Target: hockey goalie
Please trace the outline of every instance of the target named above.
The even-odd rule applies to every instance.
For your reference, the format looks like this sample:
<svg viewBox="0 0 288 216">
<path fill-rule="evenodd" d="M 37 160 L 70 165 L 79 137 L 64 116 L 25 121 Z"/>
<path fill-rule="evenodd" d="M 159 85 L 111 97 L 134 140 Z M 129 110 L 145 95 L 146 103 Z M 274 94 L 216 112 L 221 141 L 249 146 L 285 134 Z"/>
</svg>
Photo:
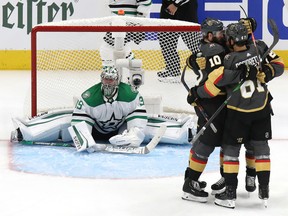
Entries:
<svg viewBox="0 0 288 216">
<path fill-rule="evenodd" d="M 156 116 L 152 114 L 147 114 L 143 97 L 141 95 L 138 90 L 143 74 L 139 68 L 135 70 L 135 65 L 129 60 L 127 60 L 133 75 L 138 70 L 137 79 L 131 78 L 130 83 L 125 83 L 121 81 L 121 75 L 117 67 L 109 66 L 104 67 L 101 75 L 101 81 L 83 92 L 81 96 L 77 101 L 74 109 L 57 110 L 41 114 L 33 118 L 29 119 L 14 118 L 13 121 L 15 128 L 11 135 L 11 141 L 18 141 L 53 142 L 69 142 L 73 141 L 75 148 L 79 151 L 87 150 L 89 152 L 99 151 L 103 150 L 103 141 L 109 142 L 112 146 L 125 146 L 138 147 L 143 143 L 147 142 L 153 138 L 157 133 L 158 128 L 162 125 L 166 125 L 167 129 L 159 142 L 174 144 L 188 144 L 195 130 L 193 116 L 188 116 L 179 119 L 168 116 Z"/>
<path fill-rule="evenodd" d="M 131 38 L 131 34 L 124 32 L 112 32 L 106 34 L 103 40 L 105 47 L 109 46 L 109 50 L 102 47 L 100 51 L 102 62 L 102 70 L 100 76 L 100 81 L 85 91 L 79 96 L 74 109 L 53 111 L 39 115 L 30 119 L 13 118 L 15 129 L 11 135 L 11 141 L 53 142 L 72 142 L 78 151 L 88 150 L 89 152 L 100 151 L 108 145 L 103 143 L 108 142 L 110 146 L 122 146 L 136 148 L 143 144 L 153 140 L 153 138 L 158 137 L 156 145 L 159 141 L 164 143 L 177 144 L 188 144 L 195 130 L 193 116 L 188 116 L 177 118 L 166 116 L 158 117 L 152 114 L 147 114 L 144 100 L 139 91 L 139 87 L 144 84 L 144 73 L 141 59 L 136 59 L 132 56 L 127 54 L 129 50 L 127 41 L 133 40 L 137 44 L 141 42 Z M 114 20 L 110 25 L 127 25 L 126 21 L 119 18 Z M 160 133 L 160 128 L 166 128 L 165 133 Z"/>
</svg>

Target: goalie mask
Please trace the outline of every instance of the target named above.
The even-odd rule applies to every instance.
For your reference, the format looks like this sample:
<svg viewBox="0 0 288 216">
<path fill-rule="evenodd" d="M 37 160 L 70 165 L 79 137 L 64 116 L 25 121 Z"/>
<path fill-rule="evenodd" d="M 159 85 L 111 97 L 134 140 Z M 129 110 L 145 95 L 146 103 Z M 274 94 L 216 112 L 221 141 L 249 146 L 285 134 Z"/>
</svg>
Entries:
<svg viewBox="0 0 288 216">
<path fill-rule="evenodd" d="M 116 92 L 121 79 L 118 70 L 114 67 L 113 67 L 108 66 L 104 67 L 102 72 L 101 75 L 102 91 L 104 96 L 108 98 L 110 98 L 114 96 L 115 92 Z"/>
</svg>

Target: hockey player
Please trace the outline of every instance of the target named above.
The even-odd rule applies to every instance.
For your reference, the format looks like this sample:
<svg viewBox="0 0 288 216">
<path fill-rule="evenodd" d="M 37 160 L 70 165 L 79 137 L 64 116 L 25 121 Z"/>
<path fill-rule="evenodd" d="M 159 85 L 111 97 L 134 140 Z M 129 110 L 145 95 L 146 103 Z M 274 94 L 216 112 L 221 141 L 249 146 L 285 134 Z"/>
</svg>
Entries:
<svg viewBox="0 0 288 216">
<path fill-rule="evenodd" d="M 224 157 L 223 168 L 226 187 L 224 192 L 215 195 L 215 204 L 230 208 L 235 208 L 236 192 L 238 182 L 237 178 L 239 167 L 239 154 L 242 143 L 248 143 L 252 146 L 256 160 L 255 161 L 256 173 L 259 185 L 259 198 L 265 200 L 269 198 L 270 160 L 270 152 L 267 140 L 271 139 L 271 109 L 270 102 L 272 98 L 267 88 L 266 83 L 275 77 L 282 75 L 284 71 L 283 59 L 271 51 L 265 60 L 259 62 L 258 51 L 261 57 L 267 49 L 267 45 L 263 42 L 258 42 L 256 48 L 248 43 L 248 32 L 242 23 L 234 23 L 227 26 L 226 34 L 227 40 L 230 48 L 235 51 L 225 56 L 224 61 L 224 66 L 213 72 L 214 78 L 213 87 L 225 87 L 228 95 L 233 94 L 227 105 L 227 111 L 222 145 Z M 245 80 L 239 90 L 235 92 L 235 87 L 240 84 L 236 80 Z M 241 70 L 241 74 L 230 73 L 226 73 L 226 68 L 230 71 Z M 257 66 L 262 63 L 260 73 Z M 201 89 L 197 89 L 197 94 L 201 92 Z"/>
<path fill-rule="evenodd" d="M 221 21 L 215 19 L 207 18 L 202 24 L 201 26 L 203 37 L 200 48 L 202 57 L 196 57 L 196 54 L 191 55 L 187 60 L 187 64 L 195 73 L 199 78 L 198 82 L 200 82 L 198 86 L 191 88 L 190 92 L 187 98 L 188 103 L 191 104 L 196 105 L 195 109 L 198 117 L 198 129 L 200 130 L 206 122 L 206 120 L 197 108 L 197 104 L 203 106 L 204 110 L 209 116 L 213 115 L 226 98 L 225 88 L 219 88 L 213 85 L 217 77 L 212 73 L 218 68 L 223 65 L 224 55 L 230 52 L 229 48 L 226 45 L 226 41 L 223 35 L 223 25 Z M 184 195 L 182 198 L 194 201 L 206 201 L 208 197 L 197 197 L 200 195 L 205 195 L 200 186 L 201 192 L 199 193 L 195 190 L 191 192 L 184 192 L 186 191 L 190 191 L 187 187 L 187 181 L 198 179 L 204 170 L 209 156 L 213 151 L 215 146 L 221 146 L 222 142 L 222 137 L 225 118 L 225 109 L 223 109 L 217 118 L 213 122 L 217 129 L 217 133 L 214 133 L 209 127 L 200 138 L 191 150 L 189 164 L 189 166 L 186 171 L 185 178 L 187 180 L 183 187 Z M 246 150 L 246 189 L 248 192 L 252 192 L 256 189 L 255 182 L 256 173 L 254 163 L 254 157 L 252 148 L 248 143 L 245 144 Z M 211 186 L 212 191 L 212 195 L 223 192 L 225 189 L 225 181 L 223 175 L 223 154 L 221 148 L 220 153 L 220 172 L 221 176 L 220 180 L 215 183 Z M 245 23 L 250 33 L 256 29 L 256 21 L 252 18 L 245 18 L 240 21 Z M 207 99 L 206 93 L 209 97 L 217 95 L 213 100 Z M 242 71 L 236 70 L 232 70 L 237 74 Z"/>
<path fill-rule="evenodd" d="M 256 186 L 255 179 L 256 179 L 255 160 L 253 149 L 249 142 L 248 143 L 244 143 L 246 151 L 245 150 L 246 168 L 245 187 L 247 192 L 253 192 L 256 190 Z M 223 156 L 222 149 L 221 147 L 220 158 L 220 170 L 221 178 L 215 183 L 211 186 L 212 192 L 212 194 L 222 193 L 225 189 L 225 180 L 223 176 Z M 257 24 L 256 20 L 253 18 L 248 18 L 242 18 L 238 21 L 241 23 L 246 27 L 248 33 L 248 37 L 249 37 L 248 43 L 252 45 L 253 43 L 254 42 L 250 39 L 252 34 L 256 30 Z M 209 87 L 207 88 L 200 87 L 199 89 L 200 93 L 204 99 L 206 94 L 211 95 L 211 93 Z M 208 79 L 203 86 L 211 86 L 211 82 L 213 80 Z M 201 61 L 197 59 L 202 59 L 197 57 L 196 61 L 200 61 L 199 65 L 201 65 Z M 211 77 L 218 77 L 212 74 L 215 72 L 211 72 Z M 230 48 L 229 51 L 227 46 L 225 46 L 227 51 L 226 53 L 230 52 Z M 226 74 L 228 74 L 228 70 L 226 68 Z M 212 85 L 212 86 L 216 87 L 213 84 Z M 210 87 L 211 89 L 214 87 Z"/>
<path fill-rule="evenodd" d="M 197 181 L 204 170 L 210 155 L 216 146 L 221 146 L 225 115 L 226 110 L 224 108 L 221 113 L 217 117 L 213 123 L 217 129 L 216 134 L 210 127 L 206 129 L 205 133 L 200 137 L 198 141 L 194 143 L 190 151 L 189 162 L 189 167 L 187 167 L 185 174 L 185 181 L 182 189 L 184 193 L 182 197 L 183 199 L 187 200 L 203 202 L 207 202 L 208 193 L 204 191 L 204 187 L 207 184 Z M 188 60 L 188 66 L 192 68 L 202 79 L 199 85 L 202 85 L 207 79 L 210 72 L 222 65 L 223 58 L 226 54 L 223 27 L 223 23 L 217 19 L 207 18 L 201 25 L 201 29 L 203 37 L 200 46 L 200 50 L 205 57 L 206 67 L 201 76 L 198 71 L 199 69 L 193 54 Z M 210 92 L 221 91 L 218 96 L 212 99 L 203 99 L 198 97 L 194 97 L 194 92 L 190 92 L 196 90 L 192 87 L 186 100 L 190 104 L 194 104 L 195 102 L 203 107 L 207 115 L 211 116 L 224 101 L 226 97 L 224 89 L 211 89 Z M 198 131 L 206 123 L 206 119 L 202 115 L 199 110 L 195 106 L 195 110 L 198 117 L 197 127 Z"/>
<path fill-rule="evenodd" d="M 138 146 L 144 141 L 144 130 L 147 124 L 147 116 L 143 98 L 138 92 L 133 92 L 128 84 L 122 83 L 120 74 L 116 68 L 112 67 L 106 67 L 101 74 L 101 82 L 93 86 L 83 93 L 80 100 L 78 101 L 72 114 L 71 127 L 69 128 L 69 132 L 77 149 L 81 151 L 96 145 L 95 140 L 96 137 L 102 139 L 110 139 L 110 144 L 116 144 L 121 143 L 121 145 L 128 144 L 132 146 Z M 127 124 L 127 134 L 126 132 L 121 135 L 117 135 L 120 128 L 126 120 Z M 81 143 L 84 138 L 88 140 L 87 147 Z M 78 124 L 84 123 L 83 128 Z M 86 133 L 88 137 L 84 137 Z M 90 139 L 92 143 L 88 143 Z"/>
<path fill-rule="evenodd" d="M 23 140 L 27 141 L 50 142 L 60 141 L 69 143 L 72 139 L 78 151 L 88 150 L 90 152 L 101 150 L 104 145 L 100 144 L 103 140 L 105 144 L 108 140 L 113 145 L 138 147 L 143 141 L 147 142 L 152 139 L 161 125 L 167 125 L 168 129 L 162 138 L 160 142 L 179 144 L 188 144 L 193 132 L 194 122 L 192 116 L 187 116 L 181 120 L 167 116 L 163 118 L 158 116 L 152 115 L 148 117 L 146 111 L 143 99 L 139 92 L 126 83 L 120 82 L 121 78 L 117 69 L 113 67 L 106 67 L 101 74 L 101 82 L 91 87 L 82 94 L 76 105 L 74 110 L 60 110 L 43 114 L 27 120 L 17 118 L 13 119 L 16 131 L 13 130 L 12 141 L 19 141 Z"/>
</svg>

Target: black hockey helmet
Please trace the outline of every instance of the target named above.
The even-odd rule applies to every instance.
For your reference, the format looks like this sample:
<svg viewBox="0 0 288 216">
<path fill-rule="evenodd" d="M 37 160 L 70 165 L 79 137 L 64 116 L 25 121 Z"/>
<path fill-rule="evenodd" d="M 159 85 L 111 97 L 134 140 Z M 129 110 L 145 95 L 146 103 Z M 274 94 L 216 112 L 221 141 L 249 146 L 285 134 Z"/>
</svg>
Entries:
<svg viewBox="0 0 288 216">
<path fill-rule="evenodd" d="M 201 27 L 201 31 L 203 36 L 208 36 L 206 35 L 210 32 L 215 36 L 217 32 L 222 31 L 223 31 L 223 24 L 220 20 L 212 18 L 207 18 L 202 22 Z"/>
<path fill-rule="evenodd" d="M 248 40 L 248 32 L 246 27 L 241 23 L 232 23 L 227 26 L 225 34 L 227 39 L 228 40 L 233 39 L 236 43 L 239 42 L 243 42 Z"/>
</svg>

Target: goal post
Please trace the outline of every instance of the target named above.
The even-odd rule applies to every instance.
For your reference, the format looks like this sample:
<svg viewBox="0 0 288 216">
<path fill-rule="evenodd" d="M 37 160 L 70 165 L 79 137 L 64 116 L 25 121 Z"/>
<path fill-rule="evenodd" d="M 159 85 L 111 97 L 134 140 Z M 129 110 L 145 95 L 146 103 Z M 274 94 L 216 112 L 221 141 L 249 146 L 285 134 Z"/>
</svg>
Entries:
<svg viewBox="0 0 288 216">
<path fill-rule="evenodd" d="M 167 55 L 172 57 L 168 61 L 179 65 L 180 72 L 185 66 L 187 57 L 198 50 L 199 41 L 201 37 L 199 24 L 173 20 L 143 18 L 131 17 L 120 17 L 126 22 L 127 26 L 112 26 L 111 23 L 116 19 L 120 18 L 116 16 L 91 19 L 72 20 L 35 26 L 32 30 L 31 35 L 31 95 L 29 109 L 32 117 L 38 113 L 46 110 L 73 106 L 73 97 L 78 96 L 85 90 L 100 81 L 100 74 L 103 63 L 101 53 L 101 46 L 106 43 L 109 46 L 114 46 L 107 39 L 107 33 L 120 32 L 125 32 L 125 46 L 130 47 L 133 54 L 133 58 L 141 59 L 143 63 L 142 67 L 145 72 L 145 83 L 139 90 L 143 96 L 161 95 L 163 102 L 163 107 L 164 111 L 187 112 L 191 112 L 192 108 L 186 102 L 187 93 L 184 87 L 179 83 L 165 83 L 158 81 L 157 72 L 165 70 L 166 64 L 163 54 L 163 50 L 160 46 L 159 38 L 159 34 L 164 33 L 167 37 L 164 44 L 169 48 L 173 47 L 171 36 L 179 36 L 176 49 L 177 57 L 171 52 Z M 191 34 L 190 47 L 180 38 L 183 33 Z M 189 75 L 192 83 L 194 78 L 192 71 Z"/>
</svg>

